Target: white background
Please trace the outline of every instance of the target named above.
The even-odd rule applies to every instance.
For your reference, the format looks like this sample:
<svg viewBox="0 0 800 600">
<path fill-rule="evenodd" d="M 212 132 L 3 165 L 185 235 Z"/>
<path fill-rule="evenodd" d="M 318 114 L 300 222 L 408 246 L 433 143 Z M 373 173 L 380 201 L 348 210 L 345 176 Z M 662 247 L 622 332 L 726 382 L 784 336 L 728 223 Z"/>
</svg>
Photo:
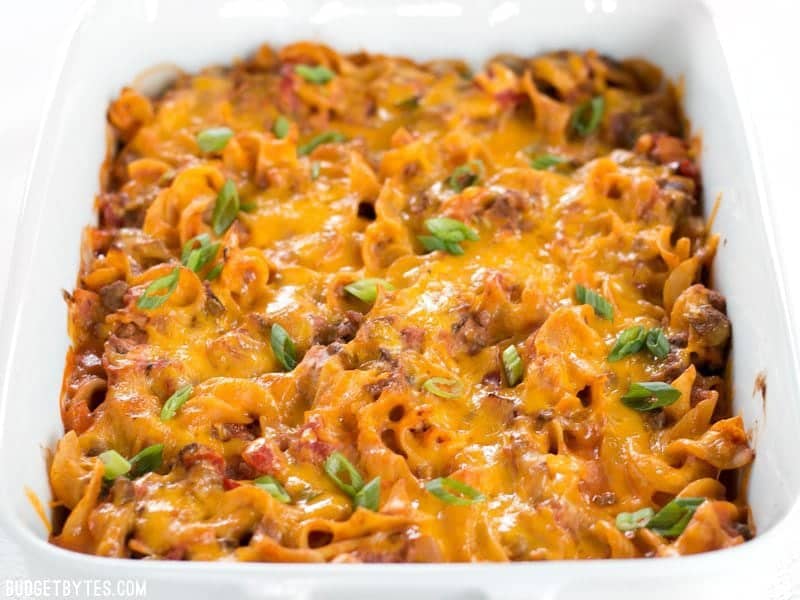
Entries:
<svg viewBox="0 0 800 600">
<path fill-rule="evenodd" d="M 780 254 L 788 289 L 789 300 L 795 315 L 800 316 L 800 271 L 794 262 L 800 254 L 800 57 L 800 5 L 792 0 L 708 0 L 714 14 L 735 75 L 748 83 L 745 99 L 755 123 L 761 147 Z M 36 137 L 68 27 L 81 0 L 0 0 L 0 71 L 2 78 L 0 89 L 0 309 L 6 294 L 13 294 L 15 290 L 5 290 L 15 229 Z M 726 593 L 727 598 L 747 597 L 754 600 L 764 598 L 779 600 L 800 599 L 800 512 L 798 508 L 782 526 L 782 532 L 769 553 L 754 559 L 746 586 Z M 24 567 L 14 545 L 0 531 L 0 579 L 25 576 Z M 797 397 L 772 401 L 800 401 Z M 800 331 L 786 332 L 796 336 Z"/>
</svg>

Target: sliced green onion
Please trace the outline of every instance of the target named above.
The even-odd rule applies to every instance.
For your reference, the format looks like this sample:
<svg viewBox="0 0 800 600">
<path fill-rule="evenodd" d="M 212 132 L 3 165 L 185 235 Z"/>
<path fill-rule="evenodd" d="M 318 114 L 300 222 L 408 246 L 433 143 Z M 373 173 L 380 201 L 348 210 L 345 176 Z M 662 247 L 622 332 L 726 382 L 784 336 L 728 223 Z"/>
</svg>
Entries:
<svg viewBox="0 0 800 600">
<path fill-rule="evenodd" d="M 409 110 L 416 109 L 419 105 L 420 98 L 417 96 L 411 96 L 395 103 L 396 107 Z"/>
<path fill-rule="evenodd" d="M 307 155 L 314 151 L 319 146 L 325 144 L 343 142 L 348 138 L 342 134 L 335 131 L 329 131 L 320 134 L 314 137 L 306 143 L 298 147 L 297 150 L 298 155 L 303 156 Z"/>
<path fill-rule="evenodd" d="M 456 255 L 463 255 L 463 250 L 460 245 L 460 242 L 467 241 L 477 241 L 479 237 L 478 233 L 461 221 L 446 217 L 429 218 L 425 222 L 425 226 L 432 235 L 430 236 L 417 236 L 425 249 L 429 251 L 440 250 Z"/>
<path fill-rule="evenodd" d="M 570 121 L 571 129 L 577 134 L 584 137 L 595 131 L 601 122 L 604 113 L 605 103 L 602 96 L 596 96 L 584 102 L 577 106 L 572 114 Z"/>
<path fill-rule="evenodd" d="M 380 496 L 380 483 L 381 479 L 379 475 L 362 487 L 355 495 L 353 499 L 356 507 L 360 506 L 372 511 L 377 511 L 378 509 Z"/>
<path fill-rule="evenodd" d="M 608 357 L 608 362 L 615 362 L 629 355 L 634 354 L 640 351 L 645 347 L 649 350 L 651 354 L 657 358 L 665 358 L 671 348 L 662 328 L 655 328 L 648 331 L 641 326 L 636 326 L 627 329 L 621 333 L 614 347 Z"/>
<path fill-rule="evenodd" d="M 194 272 L 198 272 L 216 256 L 220 246 L 218 242 L 214 243 L 210 243 L 209 235 L 204 233 L 193 238 L 184 245 L 182 252 L 182 263 Z M 195 244 L 200 244 L 196 248 Z"/>
<path fill-rule="evenodd" d="M 446 181 L 447 185 L 456 192 L 460 192 L 466 188 L 476 184 L 484 174 L 485 170 L 483 162 L 478 158 L 456 168 Z"/>
<path fill-rule="evenodd" d="M 280 139 L 284 139 L 288 135 L 290 128 L 290 123 L 288 119 L 283 115 L 279 115 L 276 119 L 273 125 L 272 131 L 276 138 Z"/>
<path fill-rule="evenodd" d="M 220 243 L 211 243 L 210 237 L 207 233 L 203 233 L 187 241 L 184 245 L 182 251 L 181 262 L 193 271 L 197 272 L 215 257 L 220 247 Z M 211 270 L 206 277 L 207 280 L 211 280 L 218 276 L 223 264 L 219 263 Z"/>
<path fill-rule="evenodd" d="M 134 478 L 149 472 L 155 471 L 161 466 L 163 458 L 163 444 L 155 444 L 143 449 L 130 460 L 131 474 Z"/>
<path fill-rule="evenodd" d="M 461 221 L 452 218 L 444 217 L 429 218 L 425 221 L 425 225 L 429 232 L 439 239 L 452 242 L 475 241 L 479 239 L 478 233 Z"/>
<path fill-rule="evenodd" d="M 705 500 L 706 498 L 688 497 L 674 499 L 667 504 L 657 513 L 652 517 L 646 525 L 647 528 L 662 536 L 670 538 L 678 537 L 682 533 L 694 514 L 696 510 Z"/>
<path fill-rule="evenodd" d="M 551 154 L 543 154 L 531 160 L 530 164 L 533 169 L 540 170 L 546 170 L 550 168 L 567 162 L 567 159 Z"/>
<path fill-rule="evenodd" d="M 623 331 L 619 336 L 607 360 L 610 362 L 616 362 L 627 356 L 639 352 L 644 346 L 647 335 L 644 327 L 640 326 L 634 326 Z"/>
<path fill-rule="evenodd" d="M 326 473 L 342 491 L 346 493 L 353 499 L 364 485 L 363 480 L 361 476 L 349 460 L 341 452 L 335 451 L 326 459 L 323 468 Z M 343 480 L 340 475 L 346 475 L 348 481 Z"/>
<path fill-rule="evenodd" d="M 654 357 L 661 359 L 665 358 L 669 354 L 670 346 L 668 339 L 661 328 L 654 328 L 648 332 L 646 340 L 646 347 Z"/>
<path fill-rule="evenodd" d="M 296 352 L 294 344 L 287 331 L 279 324 L 276 323 L 272 325 L 270 336 L 271 347 L 276 358 L 286 371 L 291 371 L 297 365 Z"/>
<path fill-rule="evenodd" d="M 110 482 L 120 476 L 127 474 L 131 469 L 131 464 L 115 450 L 107 450 L 99 455 L 100 460 L 104 463 L 104 478 Z"/>
<path fill-rule="evenodd" d="M 213 267 L 209 272 L 206 277 L 206 281 L 212 281 L 216 279 L 221 273 L 223 269 L 224 265 L 223 263 L 219 263 Z"/>
<path fill-rule="evenodd" d="M 138 298 L 137 305 L 138 308 L 147 310 L 159 307 L 163 304 L 176 289 L 179 281 L 180 269 L 177 267 L 167 275 L 152 281 L 145 290 L 144 294 Z M 165 290 L 159 294 L 162 290 Z"/>
<path fill-rule="evenodd" d="M 209 246 L 211 243 L 211 237 L 206 233 L 202 233 L 192 238 L 185 243 L 182 249 L 181 261 L 185 266 L 192 251 Z"/>
<path fill-rule="evenodd" d="M 319 65 L 315 66 L 303 65 L 302 64 L 295 67 L 295 72 L 308 82 L 316 84 L 324 84 L 334 79 L 335 73 L 327 67 Z"/>
<path fill-rule="evenodd" d="M 425 489 L 432 494 L 447 504 L 458 505 L 469 505 L 484 501 L 486 497 L 477 490 L 466 484 L 454 479 L 445 477 L 441 477 L 431 480 L 425 484 Z"/>
<path fill-rule="evenodd" d="M 253 480 L 253 484 L 257 487 L 269 493 L 274 498 L 280 502 L 286 504 L 290 502 L 291 498 L 283 486 L 273 476 L 265 475 Z"/>
<path fill-rule="evenodd" d="M 312 161 L 311 166 L 310 175 L 312 180 L 315 180 L 319 177 L 321 165 L 320 165 L 319 161 Z"/>
<path fill-rule="evenodd" d="M 256 210 L 258 206 L 257 202 L 252 201 L 250 202 L 240 202 L 240 212 L 252 213 Z"/>
<path fill-rule="evenodd" d="M 219 236 L 223 234 L 230 226 L 236 218 L 240 209 L 240 203 L 236 185 L 232 180 L 228 179 L 223 186 L 218 195 L 212 215 L 212 228 L 215 234 Z"/>
<path fill-rule="evenodd" d="M 618 530 L 625 532 L 631 531 L 645 527 L 654 515 L 656 513 L 649 506 L 638 511 L 632 512 L 623 512 L 618 514 L 616 518 L 616 526 Z"/>
<path fill-rule="evenodd" d="M 235 133 L 228 127 L 212 127 L 204 130 L 198 134 L 196 138 L 199 148 L 204 152 L 217 152 L 225 148 L 228 142 Z"/>
<path fill-rule="evenodd" d="M 516 386 L 521 381 L 523 374 L 523 365 L 522 360 L 515 345 L 511 344 L 502 352 L 502 361 L 507 381 L 510 387 Z"/>
<path fill-rule="evenodd" d="M 342 453 L 335 451 L 326 460 L 323 467 L 327 474 L 341 490 L 350 496 L 353 500 L 355 508 L 361 506 L 373 511 L 377 511 L 380 497 L 380 477 L 375 478 L 365 485 L 363 479 L 356 469 Z M 341 477 L 345 476 L 346 480 Z"/>
<path fill-rule="evenodd" d="M 642 412 L 650 411 L 670 405 L 677 401 L 681 397 L 681 392 L 677 389 L 668 384 L 661 382 L 637 382 L 631 384 L 628 392 L 621 399 L 624 405 L 635 410 Z"/>
<path fill-rule="evenodd" d="M 438 250 L 446 252 L 452 255 L 463 255 L 464 251 L 459 243 L 451 242 L 445 242 L 434 236 L 418 236 L 418 240 L 422 243 L 424 249 L 429 252 L 437 251 Z"/>
<path fill-rule="evenodd" d="M 367 303 L 374 302 L 377 297 L 379 287 L 391 292 L 395 288 L 386 280 L 379 278 L 365 278 L 344 286 L 345 291 L 355 297 Z"/>
<path fill-rule="evenodd" d="M 187 385 L 180 388 L 173 393 L 164 404 L 160 414 L 160 418 L 163 422 L 174 418 L 178 411 L 192 395 L 193 389 L 193 385 Z"/>
<path fill-rule="evenodd" d="M 608 301 L 594 291 L 588 289 L 579 283 L 575 289 L 575 295 L 576 299 L 579 304 L 588 304 L 593 308 L 596 315 L 608 320 L 613 320 L 613 307 Z"/>
<path fill-rule="evenodd" d="M 460 381 L 455 379 L 440 377 L 432 377 L 425 381 L 423 388 L 427 391 L 437 396 L 444 398 L 459 398 L 463 393 L 463 387 Z"/>
</svg>

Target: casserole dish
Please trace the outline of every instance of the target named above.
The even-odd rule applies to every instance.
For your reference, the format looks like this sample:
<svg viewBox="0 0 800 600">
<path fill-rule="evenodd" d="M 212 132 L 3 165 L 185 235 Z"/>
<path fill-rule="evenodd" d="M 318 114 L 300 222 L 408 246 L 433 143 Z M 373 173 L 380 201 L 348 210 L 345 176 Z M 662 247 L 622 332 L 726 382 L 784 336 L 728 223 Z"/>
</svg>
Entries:
<svg viewBox="0 0 800 600">
<path fill-rule="evenodd" d="M 783 314 L 777 275 L 767 267 L 770 246 L 757 198 L 757 189 L 720 50 L 710 20 L 699 5 L 682 3 L 677 14 L 657 4 L 569 3 L 553 15 L 545 5 L 491 4 L 419 4 L 363 6 L 332 3 L 289 7 L 232 2 L 207 5 L 193 15 L 192 32 L 183 29 L 188 2 L 89 6 L 70 51 L 34 172 L 17 250 L 18 263 L 6 321 L 5 426 L 2 443 L 7 502 L 3 515 L 26 547 L 36 547 L 32 569 L 47 567 L 42 573 L 87 574 L 114 564 L 114 576 L 153 576 L 153 593 L 172 593 L 171 586 L 186 592 L 196 583 L 230 589 L 234 572 L 242 595 L 305 595 L 320 598 L 384 591 L 387 576 L 397 580 L 391 587 L 398 594 L 463 597 L 530 596 L 530 569 L 537 569 L 537 593 L 543 596 L 568 597 L 607 586 L 643 591 L 656 585 L 653 575 L 671 581 L 670 593 L 694 588 L 700 575 L 707 583 L 717 572 L 721 578 L 736 559 L 744 562 L 792 506 L 797 492 L 798 468 L 792 464 L 791 436 L 797 422 L 792 348 L 784 340 L 789 327 Z M 458 55 L 476 62 L 499 51 L 530 53 L 553 47 L 596 47 L 615 56 L 642 55 L 666 68 L 671 76 L 686 76 L 686 108 L 703 135 L 707 151 L 703 161 L 707 190 L 726 197 L 715 225 L 725 238 L 717 263 L 716 285 L 729 299 L 736 340 L 733 361 L 735 409 L 755 431 L 758 460 L 752 474 L 750 500 L 762 538 L 721 558 L 708 556 L 680 560 L 681 581 L 669 567 L 637 564 L 635 576 L 623 562 L 492 567 L 296 567 L 212 565 L 199 569 L 171 564 L 105 563 L 43 547 L 31 534 L 38 525 L 21 489 L 27 485 L 41 497 L 49 497 L 39 446 L 51 447 L 61 430 L 56 420 L 48 421 L 58 384 L 56 365 L 67 340 L 62 336 L 44 353 L 42 341 L 61 329 L 63 314 L 56 287 L 70 288 L 77 256 L 57 258 L 57 249 L 75 247 L 80 226 L 92 220 L 86 201 L 97 189 L 90 174 L 102 157 L 102 121 L 98 119 L 111 95 L 137 72 L 166 59 L 189 69 L 251 51 L 261 39 L 278 45 L 302 38 L 318 39 L 348 51 L 363 47 L 378 51 L 413 54 L 415 58 Z M 766 421 L 761 399 L 749 397 L 753 382 L 765 368 L 771 396 L 780 399 Z M 112 44 L 138 50 L 122 53 L 124 68 L 93 64 Z M 365 32 L 372 20 L 398 22 L 389 38 L 379 26 Z M 70 200 L 57 205 L 51 200 L 66 182 Z M 282 588 L 264 588 L 262 577 L 275 584 L 279 575 Z M 481 46 L 467 49 L 466 39 L 483 39 Z M 406 47 L 414 33 L 425 42 Z M 762 322 L 747 318 L 754 314 L 765 315 Z M 587 574 L 574 579 L 573 567 Z M 69 162 L 57 159 L 61 156 L 79 157 Z M 499 568 L 509 572 L 498 580 Z"/>
</svg>

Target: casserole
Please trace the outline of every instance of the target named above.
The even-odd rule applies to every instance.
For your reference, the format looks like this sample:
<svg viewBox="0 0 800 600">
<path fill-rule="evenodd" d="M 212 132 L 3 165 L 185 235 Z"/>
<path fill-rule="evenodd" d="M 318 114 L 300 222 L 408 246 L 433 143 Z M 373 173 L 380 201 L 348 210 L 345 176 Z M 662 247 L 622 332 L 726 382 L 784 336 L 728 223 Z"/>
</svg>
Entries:
<svg viewBox="0 0 800 600">
<path fill-rule="evenodd" d="M 755 542 L 725 553 L 726 561 L 743 560 L 761 544 L 795 501 L 799 470 L 792 460 L 791 436 L 797 425 L 793 353 L 784 336 L 788 329 L 776 274 L 769 267 L 769 245 L 753 173 L 723 62 L 710 19 L 697 4 L 681 3 L 676 14 L 656 3 L 570 3 L 551 14 L 546 5 L 488 4 L 379 5 L 368 8 L 340 3 L 295 7 L 229 2 L 192 9 L 196 24 L 190 35 L 181 26 L 188 3 L 140 3 L 89 7 L 70 54 L 32 177 L 15 258 L 17 262 L 5 324 L 4 429 L 2 443 L 5 497 L 4 519 L 23 544 L 38 547 L 37 556 L 54 558 L 50 566 L 90 572 L 97 561 L 42 548 L 29 532 L 39 526 L 20 489 L 26 484 L 47 499 L 39 446 L 51 447 L 60 431 L 50 403 L 57 393 L 60 358 L 67 343 L 63 332 L 63 306 L 53 287 L 69 288 L 77 262 L 77 231 L 92 219 L 86 199 L 97 189 L 91 174 L 102 157 L 102 112 L 112 93 L 143 68 L 167 59 L 192 70 L 236 52 L 246 53 L 264 38 L 277 45 L 299 38 L 317 38 L 343 49 L 366 48 L 411 55 L 405 41 L 415 34 L 415 56 L 461 55 L 477 61 L 499 51 L 530 53 L 553 47 L 596 47 L 615 56 L 640 55 L 666 68 L 671 76 L 686 75 L 686 106 L 691 119 L 704 138 L 703 166 L 707 193 L 722 192 L 724 199 L 715 227 L 725 237 L 716 263 L 716 285 L 729 299 L 729 312 L 736 328 L 733 360 L 734 408 L 756 432 L 757 459 L 752 473 L 750 500 L 760 535 Z M 418 572 L 419 593 L 439 597 L 446 589 L 457 597 L 503 595 L 515 589 L 525 596 L 528 571 L 506 567 L 435 567 L 403 567 Z M 563 596 L 604 585 L 620 573 L 633 580 L 666 571 L 665 566 L 636 565 L 634 578 L 623 565 L 527 565 Z M 333 597 L 355 584 L 365 591 L 386 572 L 406 580 L 401 567 L 309 570 L 260 566 L 258 574 L 277 572 L 302 578 L 314 571 L 313 597 Z M 173 581 L 199 581 L 199 570 L 180 565 L 125 565 L 114 568 L 125 574 L 147 571 Z M 93 57 L 102 54 L 103 44 L 122 39 L 137 51 L 125 59 L 126 67 L 96 65 Z M 724 563 L 715 555 L 680 560 L 684 580 L 674 585 L 690 585 L 692 572 L 708 577 Z M 769 419 L 765 419 L 760 398 L 750 397 L 754 379 L 765 369 L 771 398 Z M 365 24 L 376 18 L 393 18 L 392 36 L 377 28 L 367 31 Z M 68 181 L 70 207 L 51 202 Z M 586 572 L 580 581 L 561 579 L 567 568 Z M 226 565 L 205 565 L 202 576 L 211 577 Z M 501 569 L 518 574 L 498 581 L 490 574 Z M 469 48 L 465 42 L 479 35 L 485 46 Z M 54 339 L 62 340 L 45 353 L 41 341 Z M 78 87 L 102 80 L 102 89 Z M 68 164 L 57 156 L 76 156 Z M 161 47 L 150 39 L 170 40 Z"/>
<path fill-rule="evenodd" d="M 749 510 L 726 484 L 754 459 L 740 416 L 727 418 L 724 372 L 731 329 L 722 295 L 700 283 L 719 242 L 699 216 L 696 144 L 688 143 L 675 88 L 650 63 L 562 51 L 527 59 L 505 54 L 471 76 L 453 60 L 419 64 L 393 56 L 342 55 L 327 46 L 302 41 L 276 50 L 267 45 L 229 69 L 214 67 L 179 79 L 154 99 L 126 87 L 107 111 L 113 139 L 102 190 L 97 198 L 98 226 L 85 229 L 77 289 L 66 294 L 71 340 L 60 403 L 66 433 L 56 446 L 49 475 L 55 503 L 71 512 L 50 540 L 64 548 L 110 557 L 293 562 L 458 562 L 685 555 L 737 545 L 752 536 Z"/>
</svg>

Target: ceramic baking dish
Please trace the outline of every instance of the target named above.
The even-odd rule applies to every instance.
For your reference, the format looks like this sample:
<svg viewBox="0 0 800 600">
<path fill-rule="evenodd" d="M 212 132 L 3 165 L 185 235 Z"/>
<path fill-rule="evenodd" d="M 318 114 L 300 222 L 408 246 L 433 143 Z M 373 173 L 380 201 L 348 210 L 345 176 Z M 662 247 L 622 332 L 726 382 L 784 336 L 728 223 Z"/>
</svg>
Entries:
<svg viewBox="0 0 800 600">
<path fill-rule="evenodd" d="M 106 0 L 85 6 L 69 46 L 40 139 L 18 231 L 0 344 L 4 373 L 0 413 L 0 522 L 21 548 L 32 577 L 148 578 L 148 598 L 210 597 L 221 593 L 240 598 L 301 598 L 324 600 L 363 598 L 581 598 L 698 597 L 701 590 L 744 590 L 748 565 L 774 542 L 776 529 L 798 499 L 800 472 L 796 440 L 799 429 L 796 357 L 788 334 L 792 329 L 777 268 L 763 188 L 713 21 L 701 1 L 591 0 L 390 2 L 357 0 L 261 2 L 253 0 Z M 723 236 L 715 268 L 715 284 L 726 296 L 734 330 L 732 361 L 734 412 L 743 416 L 752 433 L 757 456 L 749 478 L 749 497 L 758 531 L 756 539 L 739 547 L 709 554 L 666 560 L 557 562 L 504 565 L 297 565 L 155 562 L 96 558 L 69 552 L 47 544 L 45 530 L 25 494 L 26 487 L 49 500 L 44 453 L 63 433 L 57 405 L 67 339 L 61 288 L 72 289 L 77 268 L 81 227 L 94 221 L 91 201 L 98 187 L 97 173 L 105 152 L 105 112 L 110 99 L 145 68 L 169 61 L 189 70 L 249 53 L 265 41 L 277 46 L 300 39 L 321 40 L 341 50 L 369 49 L 421 58 L 462 57 L 477 63 L 500 51 L 527 54 L 555 48 L 594 48 L 616 57 L 639 55 L 661 65 L 673 77 L 684 76 L 686 109 L 696 130 L 702 134 L 706 210 L 719 192 L 723 200 L 713 228 Z M 767 378 L 767 399 L 754 392 L 754 382 L 761 373 Z"/>
</svg>

